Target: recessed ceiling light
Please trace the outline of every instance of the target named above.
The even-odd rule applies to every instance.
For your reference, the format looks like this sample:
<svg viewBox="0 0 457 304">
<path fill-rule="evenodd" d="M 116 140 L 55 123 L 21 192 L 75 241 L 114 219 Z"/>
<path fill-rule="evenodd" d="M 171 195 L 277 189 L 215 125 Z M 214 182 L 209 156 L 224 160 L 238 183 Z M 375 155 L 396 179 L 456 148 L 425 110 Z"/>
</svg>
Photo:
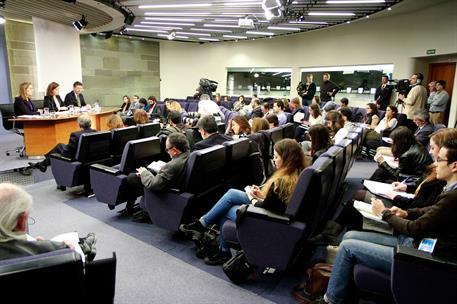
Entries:
<svg viewBox="0 0 457 304">
<path fill-rule="evenodd" d="M 226 38 L 241 39 L 247 39 L 247 36 L 231 35 L 224 35 L 222 36 Z"/>
<path fill-rule="evenodd" d="M 198 38 L 199 40 L 208 41 L 221 41 L 219 39 L 213 38 Z"/>
<path fill-rule="evenodd" d="M 182 23 L 164 22 L 157 22 L 145 21 L 141 21 L 142 24 L 160 25 L 169 25 L 186 26 L 195 26 L 195 24 L 193 23 Z"/>
<path fill-rule="evenodd" d="M 145 32 L 162 33 L 166 33 L 166 31 L 164 30 L 159 30 L 147 29 L 131 28 L 127 28 L 124 30 L 129 31 Z"/>
<path fill-rule="evenodd" d="M 210 37 L 212 35 L 210 34 L 204 33 L 200 33 L 184 32 L 175 32 L 178 34 L 183 35 L 198 36 L 206 36 Z"/>
<path fill-rule="evenodd" d="M 327 22 L 317 21 L 289 21 L 289 23 L 294 24 L 312 24 L 325 25 L 329 24 Z"/>
<path fill-rule="evenodd" d="M 151 16 L 211 16 L 211 13 L 207 12 L 146 12 L 144 14 L 149 16 L 153 15 Z"/>
<path fill-rule="evenodd" d="M 205 24 L 202 26 L 207 27 L 214 27 L 231 28 L 237 28 L 241 27 L 237 25 L 215 24 Z"/>
<path fill-rule="evenodd" d="M 232 31 L 231 30 L 215 29 L 210 29 L 196 28 L 192 28 L 189 30 L 198 31 L 208 32 L 223 33 L 232 33 Z"/>
<path fill-rule="evenodd" d="M 269 26 L 268 29 L 273 30 L 287 30 L 294 31 L 298 31 L 302 30 L 300 28 L 290 27 L 283 27 L 273 26 Z"/>
<path fill-rule="evenodd" d="M 276 33 L 270 32 L 254 31 L 246 31 L 246 34 L 255 35 L 269 35 L 271 36 L 275 34 Z"/>
<path fill-rule="evenodd" d="M 351 12 L 309 12 L 308 15 L 311 16 L 354 16 L 355 14 Z"/>
<path fill-rule="evenodd" d="M 149 20 L 154 21 L 152 20 L 159 21 L 170 21 L 187 22 L 200 22 L 204 20 L 205 19 L 191 18 L 175 18 L 157 17 L 144 17 L 145 20 Z"/>
<path fill-rule="evenodd" d="M 187 36 L 176 35 L 175 38 L 180 39 L 189 39 L 189 37 Z M 159 34 L 156 36 L 168 38 L 170 36 L 167 34 Z"/>
<path fill-rule="evenodd" d="M 198 3 L 196 4 L 168 4 L 148 5 L 141 5 L 137 8 L 143 9 L 147 9 L 166 8 L 185 8 L 204 7 L 209 7 L 213 5 L 210 3 Z"/>
<path fill-rule="evenodd" d="M 326 1 L 327 4 L 362 4 L 379 3 L 383 3 L 386 1 L 384 0 L 337 0 L 333 1 Z"/>
<path fill-rule="evenodd" d="M 141 25 L 136 24 L 136 25 L 133 26 L 135 27 L 152 28 L 168 30 L 177 29 L 184 29 L 181 27 L 177 27 L 163 26 L 147 25 L 139 24 Z"/>
<path fill-rule="evenodd" d="M 226 2 L 225 1 L 224 6 L 257 6 L 262 4 L 262 1 L 251 1 L 241 2 L 237 1 L 239 2 Z"/>
</svg>

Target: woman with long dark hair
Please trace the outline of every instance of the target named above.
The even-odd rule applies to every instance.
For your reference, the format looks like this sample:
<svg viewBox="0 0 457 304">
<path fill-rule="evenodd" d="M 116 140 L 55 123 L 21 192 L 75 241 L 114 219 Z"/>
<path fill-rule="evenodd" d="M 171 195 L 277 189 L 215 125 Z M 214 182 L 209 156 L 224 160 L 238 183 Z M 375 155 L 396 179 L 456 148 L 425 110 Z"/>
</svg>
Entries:
<svg viewBox="0 0 457 304">
<path fill-rule="evenodd" d="M 44 98 L 44 108 L 48 108 L 50 110 L 48 111 L 53 111 L 55 112 L 61 110 L 66 110 L 67 108 L 61 98 L 59 94 L 59 84 L 55 82 L 51 82 L 48 86 L 47 88 L 46 95 Z"/>
<path fill-rule="evenodd" d="M 368 103 L 366 107 L 367 116 L 364 118 L 364 123 L 367 127 L 369 129 L 375 129 L 377 125 L 378 125 L 380 120 L 378 114 L 378 109 L 375 103 Z"/>
<path fill-rule="evenodd" d="M 207 228 L 206 227 L 212 224 L 217 224 L 221 227 L 227 219 L 235 221 L 237 211 L 242 204 L 251 204 L 256 199 L 255 206 L 281 213 L 285 211 L 300 174 L 302 170 L 310 164 L 299 144 L 294 139 L 284 139 L 275 144 L 274 149 L 274 161 L 277 169 L 274 174 L 270 177 L 262 188 L 253 184 L 249 189 L 249 196 L 246 192 L 235 189 L 231 189 L 214 205 L 212 209 L 198 220 L 192 223 L 179 226 L 180 230 L 190 237 L 194 240 L 199 240 Z M 221 235 L 220 241 L 219 252 L 212 256 L 205 257 L 205 263 L 212 265 L 222 264 L 231 258 L 230 249 Z"/>
<path fill-rule="evenodd" d="M 417 142 L 412 131 L 406 127 L 400 126 L 393 131 L 390 135 L 392 141 L 392 152 L 393 156 L 398 162 L 398 167 L 393 166 L 388 164 L 380 153 L 376 154 L 375 159 L 378 163 L 379 167 L 370 179 L 373 180 L 383 182 L 392 182 L 397 181 L 404 176 L 420 177 L 425 173 L 427 165 L 434 163 L 430 155 L 422 145 Z"/>
<path fill-rule="evenodd" d="M 328 128 L 321 124 L 316 124 L 318 125 L 311 126 L 308 132 L 311 142 L 310 156 L 312 157 L 312 163 L 321 155 L 327 151 L 330 146 L 332 146 L 332 142 L 330 138 L 330 134 Z"/>
<path fill-rule="evenodd" d="M 251 128 L 248 121 L 245 116 L 239 115 L 235 116 L 231 121 L 230 119 L 229 125 L 226 131 L 226 135 L 228 135 L 234 138 L 245 137 L 251 133 Z"/>
</svg>

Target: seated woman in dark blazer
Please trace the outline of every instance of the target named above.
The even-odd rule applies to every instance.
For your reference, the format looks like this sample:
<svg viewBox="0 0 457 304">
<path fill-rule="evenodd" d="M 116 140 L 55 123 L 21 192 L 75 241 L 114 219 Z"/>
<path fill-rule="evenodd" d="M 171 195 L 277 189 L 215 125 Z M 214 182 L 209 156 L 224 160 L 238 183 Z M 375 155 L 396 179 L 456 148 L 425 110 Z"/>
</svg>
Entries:
<svg viewBox="0 0 457 304">
<path fill-rule="evenodd" d="M 51 111 L 55 111 L 56 112 L 62 110 L 66 110 L 67 108 L 61 98 L 59 94 L 59 84 L 55 82 L 51 82 L 48 86 L 47 88 L 46 95 L 44 98 L 44 108 L 48 108 L 50 112 Z"/>
<path fill-rule="evenodd" d="M 31 98 L 33 94 L 33 87 L 31 83 L 29 82 L 25 82 L 20 84 L 19 91 L 19 96 L 16 97 L 14 103 L 14 108 L 15 116 L 26 115 L 38 115 L 40 114 L 33 103 L 32 104 Z"/>
</svg>

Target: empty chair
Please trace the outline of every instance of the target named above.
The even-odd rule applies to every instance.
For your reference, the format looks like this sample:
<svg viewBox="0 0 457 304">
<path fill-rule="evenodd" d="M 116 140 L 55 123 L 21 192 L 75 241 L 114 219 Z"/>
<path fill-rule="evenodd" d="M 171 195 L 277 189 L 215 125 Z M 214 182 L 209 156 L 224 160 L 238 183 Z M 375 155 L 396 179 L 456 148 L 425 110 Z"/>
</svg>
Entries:
<svg viewBox="0 0 457 304">
<path fill-rule="evenodd" d="M 228 187 L 241 189 L 245 186 L 249 184 L 249 176 L 253 174 L 250 171 L 249 160 L 250 140 L 247 138 L 240 138 L 240 139 L 228 141 L 223 143 L 226 149 L 225 181 Z"/>
<path fill-rule="evenodd" d="M 138 138 L 145 138 L 157 135 L 159 132 L 161 128 L 160 125 L 160 123 L 145 123 L 147 124 L 138 125 Z"/>
<path fill-rule="evenodd" d="M 270 142 L 269 138 L 264 133 L 260 132 L 257 133 L 249 134 L 248 138 L 252 141 L 257 143 L 260 154 L 263 164 L 264 168 L 264 172 L 267 177 L 272 175 L 273 170 L 269 155 L 270 143 Z"/>
<path fill-rule="evenodd" d="M 155 225 L 171 230 L 177 231 L 181 223 L 188 221 L 202 214 L 211 207 L 223 193 L 224 187 L 223 187 L 226 151 L 224 146 L 219 145 L 195 151 L 190 154 L 186 167 L 186 174 L 182 189 L 176 189 L 162 192 L 145 190 L 144 202 L 141 207 L 148 213 L 150 218 Z"/>
<path fill-rule="evenodd" d="M 63 187 L 72 187 L 80 185 L 90 185 L 89 174 L 89 165 L 96 163 L 103 163 L 111 160 L 110 148 L 111 142 L 111 132 L 107 131 L 102 131 L 100 132 L 88 133 L 82 134 L 79 140 L 77 151 L 74 159 L 70 159 L 58 154 L 52 154 L 50 158 L 52 173 L 59 188 L 63 189 Z"/>
<path fill-rule="evenodd" d="M 355 160 L 356 155 L 356 151 L 354 150 L 353 149 L 353 143 L 351 139 L 347 138 L 345 138 L 337 144 L 338 146 L 342 147 L 344 151 L 343 152 L 345 160 L 345 163 L 344 168 L 342 174 L 342 181 L 343 183 L 345 179 L 347 175 L 347 174 L 352 166 L 352 165 Z"/>
<path fill-rule="evenodd" d="M 89 302 L 94 303 L 113 303 L 115 294 L 116 263 L 116 257 L 114 253 L 112 258 L 104 259 L 86 263 L 84 268 L 80 255 L 73 250 L 69 249 L 62 249 L 45 253 L 0 261 L 0 281 L 3 297 L 11 299 L 18 297 L 18 286 L 27 286 L 27 292 L 20 294 L 21 302 L 31 302 L 35 301 L 49 303 L 57 302 L 57 299 L 65 299 L 64 302 L 73 303 Z M 44 292 L 49 289 L 52 286 L 52 293 Z"/>
<path fill-rule="evenodd" d="M 111 144 L 111 154 L 113 158 L 113 163 L 117 164 L 121 158 L 124 148 L 128 141 L 138 139 L 138 126 L 131 126 L 124 128 L 119 128 L 111 130 L 112 139 Z"/>
<path fill-rule="evenodd" d="M 128 199 L 127 177 L 129 173 L 135 172 L 135 169 L 141 166 L 146 166 L 160 157 L 161 153 L 160 139 L 157 137 L 150 137 L 129 141 L 126 145 L 123 152 L 121 162 L 118 166 L 111 167 L 100 164 L 95 164 L 90 167 L 90 178 L 92 182 L 92 188 L 97 200 L 107 204 L 110 209 L 114 209 L 115 206 L 124 202 Z"/>
</svg>

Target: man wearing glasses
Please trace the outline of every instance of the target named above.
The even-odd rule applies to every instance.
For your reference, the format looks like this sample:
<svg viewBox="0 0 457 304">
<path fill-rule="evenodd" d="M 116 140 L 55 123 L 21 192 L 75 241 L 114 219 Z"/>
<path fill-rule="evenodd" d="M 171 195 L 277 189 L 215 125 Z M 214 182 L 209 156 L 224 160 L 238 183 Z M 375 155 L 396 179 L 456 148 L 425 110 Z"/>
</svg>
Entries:
<svg viewBox="0 0 457 304">
<path fill-rule="evenodd" d="M 179 188 L 183 183 L 184 173 L 186 164 L 189 157 L 189 144 L 185 135 L 181 133 L 171 133 L 166 140 L 166 152 L 170 155 L 171 160 L 160 168 L 156 174 L 153 173 L 144 167 L 137 168 L 136 173 L 131 173 L 127 178 L 128 193 L 129 197 L 126 208 L 123 212 L 131 215 L 134 211 L 134 204 L 137 197 L 142 195 L 145 188 L 151 191 L 164 191 L 173 188 Z"/>
</svg>

